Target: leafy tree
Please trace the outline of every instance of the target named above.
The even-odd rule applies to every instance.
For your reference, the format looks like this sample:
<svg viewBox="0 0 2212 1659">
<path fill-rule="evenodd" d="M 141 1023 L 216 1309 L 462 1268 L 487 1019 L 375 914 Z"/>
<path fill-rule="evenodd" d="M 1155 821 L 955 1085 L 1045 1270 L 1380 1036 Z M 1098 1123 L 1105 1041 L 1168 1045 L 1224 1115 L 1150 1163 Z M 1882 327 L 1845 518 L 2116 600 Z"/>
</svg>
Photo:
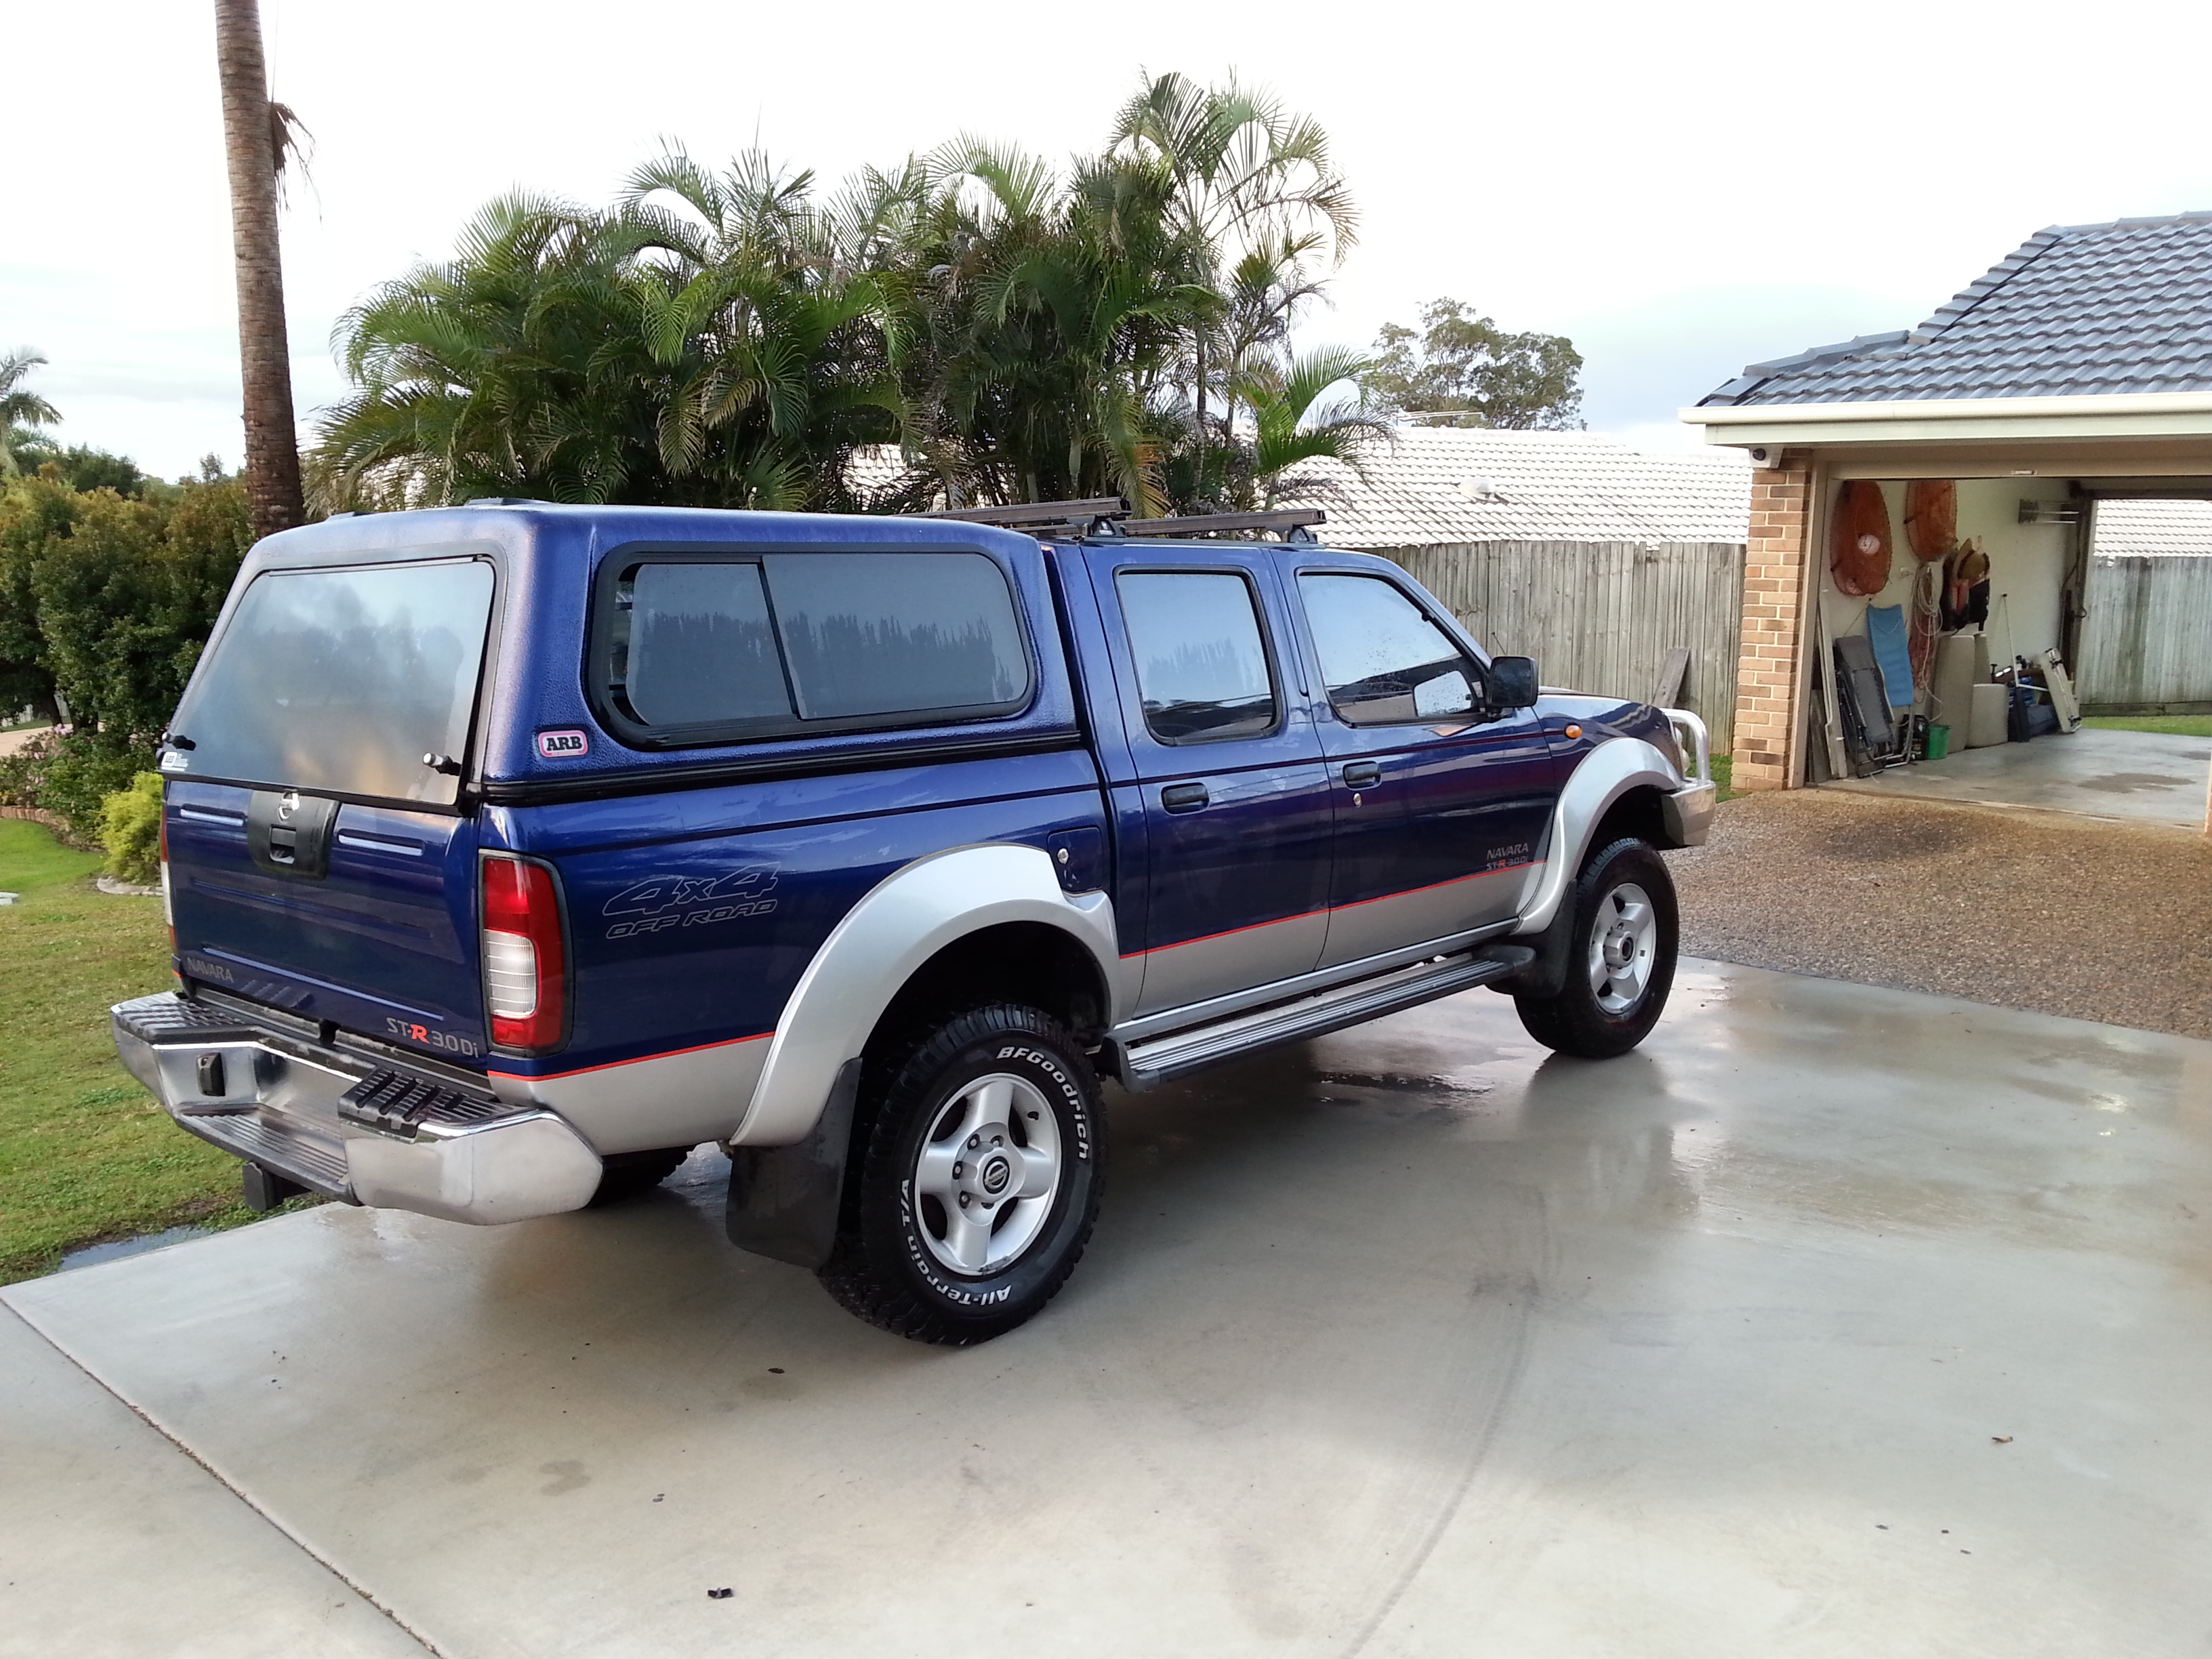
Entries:
<svg viewBox="0 0 2212 1659">
<path fill-rule="evenodd" d="M 1248 365 L 1233 386 L 1252 410 L 1255 434 L 1252 465 L 1257 485 L 1267 506 L 1287 498 L 1310 498 L 1328 494 L 1334 487 L 1323 475 L 1295 472 L 1303 463 L 1325 459 L 1343 462 L 1361 476 L 1360 450 L 1367 442 L 1390 441 L 1388 424 L 1367 412 L 1359 398 L 1322 401 L 1331 388 L 1356 382 L 1373 361 L 1346 348 L 1332 347 L 1273 363 Z"/>
<path fill-rule="evenodd" d="M 27 346 L 0 357 L 0 477 L 15 477 L 21 471 L 16 452 L 20 447 L 36 444 L 39 437 L 33 428 L 60 422 L 61 416 L 52 404 L 21 384 L 32 368 L 46 363 L 47 359 Z"/>
<path fill-rule="evenodd" d="M 1167 181 L 1163 206 L 1169 232 L 1183 242 L 1206 301 L 1191 310 L 1181 374 L 1191 390 L 1191 437 L 1200 452 L 1194 471 L 1200 506 L 1221 506 L 1234 490 L 1206 488 L 1213 481 L 1207 451 L 1234 448 L 1234 382 L 1254 350 L 1282 343 L 1296 309 L 1320 291 L 1308 262 L 1324 254 L 1338 264 L 1357 237 L 1357 214 L 1347 186 L 1330 161 L 1328 135 L 1316 120 L 1286 113 L 1276 100 L 1231 82 L 1221 88 L 1202 87 L 1173 72 L 1145 79 L 1116 121 L 1109 154 L 1158 168 Z M 1218 424 L 1208 410 L 1218 386 Z"/>
<path fill-rule="evenodd" d="M 327 416 L 311 465 L 319 503 L 327 508 L 428 505 L 497 494 L 567 501 L 794 507 L 832 492 L 853 448 L 896 437 L 898 401 L 878 321 L 884 301 L 873 282 L 822 258 L 801 210 L 808 181 L 778 179 L 750 157 L 719 180 L 673 155 L 634 178 L 628 204 L 603 215 L 520 194 L 491 203 L 464 234 L 457 257 L 389 283 L 340 319 L 335 339 L 357 392 Z M 655 203 L 665 193 L 691 211 L 689 218 Z"/>
<path fill-rule="evenodd" d="M 1061 168 L 967 137 L 886 171 L 868 169 L 824 202 L 807 173 L 782 173 L 753 154 L 716 173 L 673 149 L 638 169 L 605 210 L 514 195 L 483 209 L 447 263 L 422 266 L 374 293 L 341 321 L 334 339 L 355 391 L 324 418 L 309 465 L 313 495 L 322 508 L 418 506 L 489 494 L 585 501 L 872 510 L 1124 494 L 1145 511 L 1252 503 L 1267 492 L 1254 388 L 1297 382 L 1288 331 L 1356 226 L 1319 126 L 1235 85 L 1209 89 L 1166 75 L 1143 83 L 1104 151 Z M 910 470 L 872 501 L 855 499 L 846 475 L 857 447 L 897 443 Z M 1357 420 L 1339 432 L 1346 446 L 1366 434 Z"/>
<path fill-rule="evenodd" d="M 1581 428 L 1580 356 L 1567 337 L 1535 332 L 1508 333 L 1456 301 L 1444 297 L 1422 307 L 1420 331 L 1395 324 L 1386 325 L 1377 336 L 1378 362 L 1363 376 L 1363 386 L 1381 407 L 1406 414 L 1445 416 L 1444 424 L 1508 428 L 1564 429 Z"/>
<path fill-rule="evenodd" d="M 17 446 L 17 458 L 25 472 L 37 472 L 50 465 L 62 480 L 77 489 L 111 489 L 122 495 L 138 495 L 155 482 L 144 474 L 129 457 L 84 445 L 72 445 L 64 448 L 41 438 Z"/>
<path fill-rule="evenodd" d="M 198 659 L 251 538 L 245 492 L 238 480 L 150 487 L 143 499 L 130 499 L 106 489 L 79 492 L 49 466 L 0 490 L 0 700 L 67 718 L 73 729 L 9 788 L 66 816 L 82 836 L 94 833 L 101 799 L 153 764 L 153 740 L 165 725 Z"/>
</svg>

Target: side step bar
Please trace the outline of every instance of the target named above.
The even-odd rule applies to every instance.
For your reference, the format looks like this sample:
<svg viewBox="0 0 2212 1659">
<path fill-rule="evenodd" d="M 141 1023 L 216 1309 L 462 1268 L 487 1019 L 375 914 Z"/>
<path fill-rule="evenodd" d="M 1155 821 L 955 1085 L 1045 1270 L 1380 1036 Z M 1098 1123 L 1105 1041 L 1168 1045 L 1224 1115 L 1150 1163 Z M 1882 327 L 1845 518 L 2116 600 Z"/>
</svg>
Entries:
<svg viewBox="0 0 2212 1659">
<path fill-rule="evenodd" d="M 1535 951 L 1521 945 L 1490 945 L 1477 951 L 1413 966 L 1263 1009 L 1134 1042 L 1107 1039 L 1106 1066 L 1130 1091 L 1144 1091 L 1218 1063 L 1319 1036 L 1504 978 L 1535 961 Z"/>
</svg>

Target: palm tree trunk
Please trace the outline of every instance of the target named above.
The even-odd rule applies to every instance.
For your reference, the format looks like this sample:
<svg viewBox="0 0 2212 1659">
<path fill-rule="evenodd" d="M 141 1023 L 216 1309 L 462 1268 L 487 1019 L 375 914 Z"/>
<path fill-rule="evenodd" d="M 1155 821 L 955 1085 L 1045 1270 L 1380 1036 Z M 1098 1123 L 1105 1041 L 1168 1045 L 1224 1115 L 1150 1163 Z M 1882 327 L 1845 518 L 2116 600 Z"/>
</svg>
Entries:
<svg viewBox="0 0 2212 1659">
<path fill-rule="evenodd" d="M 304 511 L 291 386 L 278 233 L 276 157 L 257 0 L 216 0 L 217 49 L 232 212 L 244 399 L 246 489 L 252 532 L 257 538 L 301 524 Z"/>
</svg>

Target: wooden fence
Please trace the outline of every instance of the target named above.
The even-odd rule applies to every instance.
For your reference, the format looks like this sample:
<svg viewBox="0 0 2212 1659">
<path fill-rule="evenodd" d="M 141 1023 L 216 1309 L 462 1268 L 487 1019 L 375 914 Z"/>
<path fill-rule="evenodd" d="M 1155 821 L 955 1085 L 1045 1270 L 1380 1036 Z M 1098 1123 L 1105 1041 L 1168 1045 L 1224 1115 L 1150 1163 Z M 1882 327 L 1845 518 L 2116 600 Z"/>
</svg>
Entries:
<svg viewBox="0 0 2212 1659">
<path fill-rule="evenodd" d="M 1489 651 L 1534 657 L 1543 684 L 1606 695 L 1649 698 L 1670 648 L 1689 652 L 1688 671 L 1676 704 L 1699 713 L 1710 728 L 1716 753 L 1729 749 L 1735 711 L 1745 550 L 1741 544 L 1639 544 L 1546 541 L 1453 544 L 1384 550 L 1446 605 Z"/>
<path fill-rule="evenodd" d="M 2212 705 L 2212 556 L 2097 556 L 2092 563 L 2081 637 L 2077 689 L 2084 706 L 2119 710 L 2163 709 L 2171 705 Z"/>
</svg>

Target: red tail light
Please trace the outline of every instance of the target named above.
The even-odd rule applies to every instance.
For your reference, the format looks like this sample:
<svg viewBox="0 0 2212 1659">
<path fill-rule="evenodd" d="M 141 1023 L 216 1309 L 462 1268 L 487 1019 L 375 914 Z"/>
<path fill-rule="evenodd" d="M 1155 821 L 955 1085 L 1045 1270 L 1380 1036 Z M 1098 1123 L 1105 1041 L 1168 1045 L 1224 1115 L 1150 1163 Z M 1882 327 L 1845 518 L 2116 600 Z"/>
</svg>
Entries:
<svg viewBox="0 0 2212 1659">
<path fill-rule="evenodd" d="M 507 856 L 486 856 L 482 866 L 482 951 L 485 994 L 492 1043 L 507 1048 L 544 1049 L 559 1045 L 565 1021 L 565 965 L 559 896 L 550 869 Z"/>
</svg>

